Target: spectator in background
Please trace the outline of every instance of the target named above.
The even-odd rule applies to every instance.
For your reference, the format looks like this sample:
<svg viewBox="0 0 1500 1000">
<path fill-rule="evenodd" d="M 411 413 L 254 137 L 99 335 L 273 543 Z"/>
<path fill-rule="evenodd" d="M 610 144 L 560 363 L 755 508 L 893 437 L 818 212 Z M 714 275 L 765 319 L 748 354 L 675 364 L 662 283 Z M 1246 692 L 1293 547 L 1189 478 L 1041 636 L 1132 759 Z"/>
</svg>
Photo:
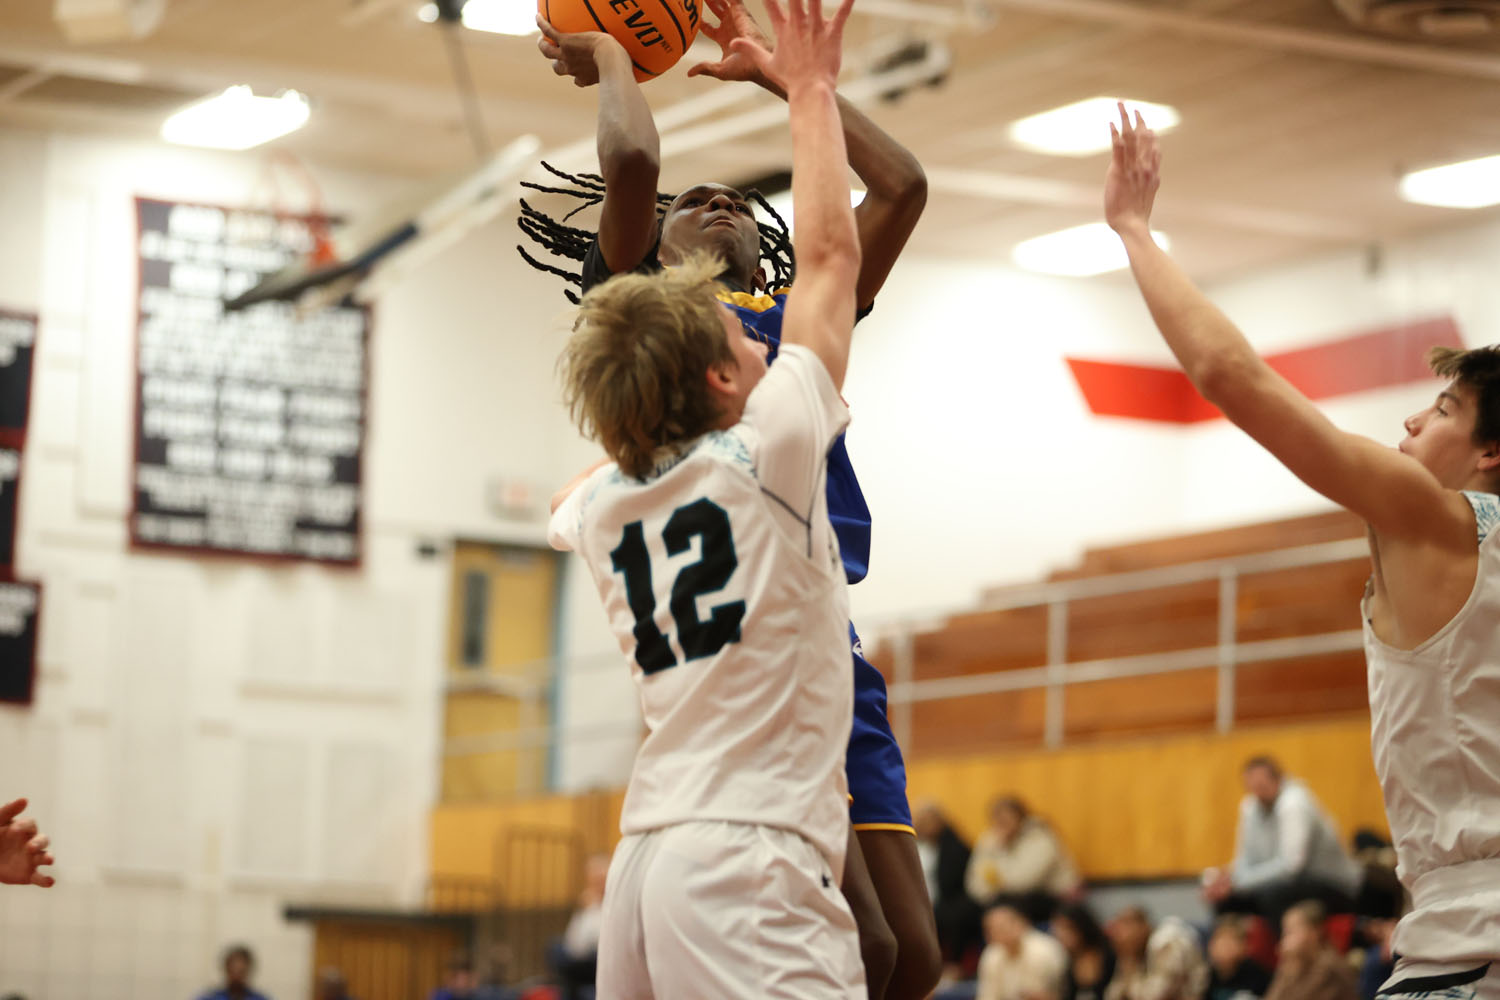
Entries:
<svg viewBox="0 0 1500 1000">
<path fill-rule="evenodd" d="M 225 949 L 222 958 L 224 985 L 203 995 L 201 1000 L 268 1000 L 265 996 L 251 987 L 250 982 L 253 975 L 255 962 L 253 952 L 244 944 L 234 944 Z"/>
<path fill-rule="evenodd" d="M 1130 906 L 1120 911 L 1109 924 L 1108 933 L 1116 954 L 1116 971 L 1105 992 L 1105 1000 L 1200 1000 L 1209 978 L 1208 970 L 1200 950 L 1196 932 L 1183 921 L 1174 917 L 1165 918 L 1154 930 L 1144 909 L 1138 906 Z"/>
<path fill-rule="evenodd" d="M 991 825 L 975 841 L 966 874 L 966 889 L 972 899 L 986 909 L 999 905 L 1014 906 L 1036 924 L 1046 921 L 1062 900 L 1074 896 L 1080 888 L 1080 880 L 1073 864 L 1053 830 L 1039 818 L 1030 815 L 1026 806 L 1018 798 L 1007 796 L 996 800 L 990 810 Z"/>
<path fill-rule="evenodd" d="M 1204 897 L 1220 912 L 1254 913 L 1264 917 L 1279 932 L 1282 914 L 1297 900 L 1317 899 L 1333 912 L 1351 912 L 1362 881 L 1361 868 L 1345 853 L 1332 824 L 1309 789 L 1301 782 L 1286 776 L 1271 757 L 1260 756 L 1247 761 L 1242 774 L 1247 793 L 1241 803 L 1235 857 L 1229 871 L 1210 870 L 1204 874 Z"/>
<path fill-rule="evenodd" d="M 1368 945 L 1358 979 L 1358 992 L 1361 1000 L 1375 1000 L 1382 986 L 1394 973 L 1395 959 L 1392 943 L 1397 920 L 1393 919 L 1378 919 L 1367 922 L 1364 932 Z"/>
<path fill-rule="evenodd" d="M 1279 964 L 1264 1000 L 1357 1000 L 1356 980 L 1352 967 L 1324 940 L 1323 927 L 1327 912 L 1318 901 L 1304 901 L 1289 907 L 1284 914 Z"/>
<path fill-rule="evenodd" d="M 1260 998 L 1264 996 L 1272 980 L 1269 971 L 1249 956 L 1247 933 L 1244 916 L 1224 915 L 1217 920 L 1208 942 L 1208 954 L 1211 976 L 1204 1000 L 1244 1000 L 1248 997 Z"/>
<path fill-rule="evenodd" d="M 577 1000 L 584 995 L 583 987 L 594 987 L 602 916 L 602 901 L 611 857 L 602 854 L 592 856 L 586 861 L 585 884 L 561 941 L 554 943 L 549 955 L 550 964 L 562 990 L 562 1000 Z"/>
<path fill-rule="evenodd" d="M 316 1000 L 353 1000 L 347 990 L 347 982 L 341 970 L 333 967 L 325 967 L 318 972 Z"/>
<path fill-rule="evenodd" d="M 998 906 L 988 911 L 982 920 L 987 943 L 979 962 L 977 1000 L 1059 1000 L 1067 961 L 1066 953 L 1057 940 L 1035 929 L 1019 910 L 1011 906 Z"/>
<path fill-rule="evenodd" d="M 451 956 L 446 964 L 444 983 L 431 994 L 430 1000 L 477 1000 L 478 996 L 479 983 L 472 958 L 466 953 L 460 952 Z"/>
<path fill-rule="evenodd" d="M 950 980 L 957 978 L 967 952 L 982 945 L 981 912 L 965 890 L 965 879 L 970 857 L 970 848 L 954 830 L 936 803 L 928 802 L 918 807 L 914 820 L 919 852 L 930 898 L 933 905 L 939 944 L 945 969 L 944 978 Z"/>
<path fill-rule="evenodd" d="M 1115 973 L 1116 959 L 1106 934 L 1091 910 L 1083 903 L 1064 903 L 1051 918 L 1050 931 L 1063 947 L 1068 957 L 1060 1000 L 1103 1000 L 1109 983 Z"/>
<path fill-rule="evenodd" d="M 54 884 L 54 878 L 39 872 L 39 868 L 53 864 L 54 860 L 48 850 L 49 838 L 39 832 L 34 820 L 19 818 L 28 801 L 22 797 L 0 807 L 0 883 L 37 886 L 47 888 Z"/>
</svg>

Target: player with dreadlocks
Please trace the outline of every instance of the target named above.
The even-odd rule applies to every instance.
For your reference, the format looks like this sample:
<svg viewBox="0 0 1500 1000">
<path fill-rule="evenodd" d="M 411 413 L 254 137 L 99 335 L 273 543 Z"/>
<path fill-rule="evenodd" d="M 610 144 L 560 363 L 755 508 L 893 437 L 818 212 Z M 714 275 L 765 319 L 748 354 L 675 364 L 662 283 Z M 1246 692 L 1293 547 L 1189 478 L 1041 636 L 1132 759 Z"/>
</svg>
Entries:
<svg viewBox="0 0 1500 1000">
<path fill-rule="evenodd" d="M 597 86 L 599 176 L 554 174 L 570 186 L 539 189 L 581 197 L 583 203 L 558 222 L 528 208 L 520 225 L 541 247 L 582 264 L 579 276 L 527 259 L 587 291 L 615 274 L 672 267 L 706 254 L 723 262 L 720 297 L 775 357 L 780 341 L 782 316 L 795 265 L 786 226 L 762 199 L 719 183 L 699 183 L 673 196 L 659 195 L 660 137 L 625 51 L 604 33 L 561 33 L 539 17 L 540 49 L 559 76 L 570 76 L 578 87 Z M 870 997 L 909 1000 L 926 997 L 938 979 L 942 961 L 906 797 L 904 763 L 886 717 L 886 690 L 881 674 L 863 658 L 858 636 L 850 625 L 856 706 L 847 759 L 852 831 L 842 887 L 858 923 Z M 913 156 L 845 99 L 837 99 L 850 165 L 868 192 L 854 212 L 862 257 L 855 290 L 858 315 L 867 314 L 926 205 L 926 176 Z M 688 75 L 754 83 L 784 99 L 788 96 L 746 54 L 745 43 L 775 48 L 739 0 L 705 0 L 716 21 L 704 16 L 701 29 L 723 49 L 721 61 L 693 66 Z M 870 516 L 841 435 L 828 455 L 827 504 L 849 583 L 859 582 L 868 570 Z M 602 207 L 597 235 L 566 224 L 575 213 L 596 203 Z M 757 223 L 752 198 L 773 221 Z M 771 265 L 769 281 L 761 260 Z"/>
</svg>

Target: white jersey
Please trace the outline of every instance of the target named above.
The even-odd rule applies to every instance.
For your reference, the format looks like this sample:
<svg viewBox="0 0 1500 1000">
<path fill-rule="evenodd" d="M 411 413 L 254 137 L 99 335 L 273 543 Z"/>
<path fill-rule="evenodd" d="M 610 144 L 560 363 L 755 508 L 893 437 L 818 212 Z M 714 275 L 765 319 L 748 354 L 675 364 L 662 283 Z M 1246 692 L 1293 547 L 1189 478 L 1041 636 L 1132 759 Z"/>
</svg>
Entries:
<svg viewBox="0 0 1500 1000">
<path fill-rule="evenodd" d="M 1413 910 L 1398 925 L 1393 949 L 1407 959 L 1436 962 L 1500 960 L 1500 529 L 1500 498 L 1490 494 L 1465 493 L 1475 511 L 1479 532 L 1479 568 L 1466 604 L 1440 631 L 1411 651 L 1396 650 L 1378 639 L 1371 628 L 1367 597 L 1363 611 L 1372 725 L 1372 749 L 1398 857 L 1398 875 L 1412 896 Z"/>
<path fill-rule="evenodd" d="M 847 587 L 826 505 L 825 467 L 829 449 L 848 422 L 848 411 L 820 359 L 804 346 L 784 345 L 778 359 L 750 395 L 741 422 L 729 430 L 708 433 L 673 452 L 642 482 L 606 465 L 575 490 L 553 516 L 549 536 L 553 546 L 581 553 L 593 574 L 609 620 L 636 679 L 647 733 L 634 763 L 621 820 L 621 832 L 632 835 L 684 822 L 720 820 L 783 827 L 810 840 L 841 877 L 849 823 L 844 762 L 852 720 Z"/>
</svg>

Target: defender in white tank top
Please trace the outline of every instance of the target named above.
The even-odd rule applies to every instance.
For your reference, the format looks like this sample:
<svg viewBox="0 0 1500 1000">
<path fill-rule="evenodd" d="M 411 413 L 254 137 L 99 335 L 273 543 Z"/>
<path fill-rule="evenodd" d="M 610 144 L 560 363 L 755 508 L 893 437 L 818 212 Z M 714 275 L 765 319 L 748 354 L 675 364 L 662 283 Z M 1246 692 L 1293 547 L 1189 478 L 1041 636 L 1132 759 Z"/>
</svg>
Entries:
<svg viewBox="0 0 1500 1000">
<path fill-rule="evenodd" d="M 1368 595 L 1363 605 L 1374 759 L 1398 856 L 1398 875 L 1412 897 L 1413 910 L 1397 925 L 1394 952 L 1430 964 L 1478 964 L 1500 958 L 1500 496 L 1466 491 L 1476 517 L 1479 552 L 1478 571 L 1468 601 L 1446 626 L 1412 650 L 1398 650 L 1381 641 L 1371 628 Z M 1404 978 L 1421 970 L 1405 969 Z"/>
<path fill-rule="evenodd" d="M 1362 518 L 1368 526 L 1374 574 L 1363 605 L 1372 716 L 1372 745 L 1404 881 L 1416 907 L 1398 927 L 1394 945 L 1402 959 L 1383 994 L 1500 998 L 1500 541 L 1500 347 L 1431 347 L 1426 358 L 1435 375 L 1450 379 L 1431 405 L 1405 420 L 1406 435 L 1396 450 L 1340 429 L 1265 360 L 1151 237 L 1150 216 L 1160 179 L 1160 154 L 1154 134 L 1121 105 L 1104 197 L 1106 221 L 1122 237 L 1138 287 L 1164 339 L 1198 391 L 1308 486 Z"/>
</svg>

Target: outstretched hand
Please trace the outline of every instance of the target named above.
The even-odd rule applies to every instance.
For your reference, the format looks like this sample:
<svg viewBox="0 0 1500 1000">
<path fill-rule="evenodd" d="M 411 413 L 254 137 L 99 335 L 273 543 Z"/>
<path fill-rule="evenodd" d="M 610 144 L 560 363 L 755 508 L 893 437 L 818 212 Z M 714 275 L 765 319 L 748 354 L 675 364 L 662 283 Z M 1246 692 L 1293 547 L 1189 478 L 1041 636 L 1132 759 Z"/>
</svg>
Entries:
<svg viewBox="0 0 1500 1000">
<path fill-rule="evenodd" d="M 38 833 L 37 824 L 32 820 L 22 820 L 18 818 L 27 804 L 25 799 L 18 799 L 0 807 L 0 883 L 20 885 L 34 885 L 45 888 L 54 885 L 54 878 L 39 872 L 40 867 L 53 864 L 55 859 L 48 852 L 49 838 Z"/>
<path fill-rule="evenodd" d="M 1117 232 L 1140 228 L 1149 229 L 1150 216 L 1160 181 L 1161 156 L 1155 133 L 1147 127 L 1138 110 L 1132 120 L 1121 102 L 1118 106 L 1120 118 L 1119 126 L 1111 122 L 1112 156 L 1106 179 L 1104 203 L 1106 222 Z"/>
<path fill-rule="evenodd" d="M 774 43 L 770 41 L 744 5 L 743 0 L 705 0 L 707 8 L 717 19 L 716 23 L 704 17 L 700 23 L 700 32 L 720 45 L 721 59 L 717 62 L 701 62 L 689 68 L 687 73 L 689 77 L 702 75 L 725 81 L 761 82 L 764 78 L 757 64 L 747 54 L 733 49 L 733 41 L 739 37 L 753 42 L 769 53 L 774 51 Z"/>
<path fill-rule="evenodd" d="M 730 46 L 734 56 L 743 56 L 771 81 L 789 93 L 800 87 L 825 84 L 831 88 L 836 85 L 841 62 L 842 33 L 854 0 L 844 0 L 831 20 L 824 17 L 820 0 L 788 0 L 785 10 L 777 0 L 766 0 L 767 12 L 776 36 L 774 52 L 760 41 L 744 36 L 732 38 Z"/>
<path fill-rule="evenodd" d="M 538 48 L 543 56 L 551 62 L 553 70 L 558 76 L 571 76 L 575 85 L 582 88 L 599 84 L 600 74 L 597 59 L 601 49 L 613 46 L 624 51 L 613 37 L 603 32 L 560 32 L 538 13 L 535 20 L 543 35 L 538 41 Z"/>
</svg>

